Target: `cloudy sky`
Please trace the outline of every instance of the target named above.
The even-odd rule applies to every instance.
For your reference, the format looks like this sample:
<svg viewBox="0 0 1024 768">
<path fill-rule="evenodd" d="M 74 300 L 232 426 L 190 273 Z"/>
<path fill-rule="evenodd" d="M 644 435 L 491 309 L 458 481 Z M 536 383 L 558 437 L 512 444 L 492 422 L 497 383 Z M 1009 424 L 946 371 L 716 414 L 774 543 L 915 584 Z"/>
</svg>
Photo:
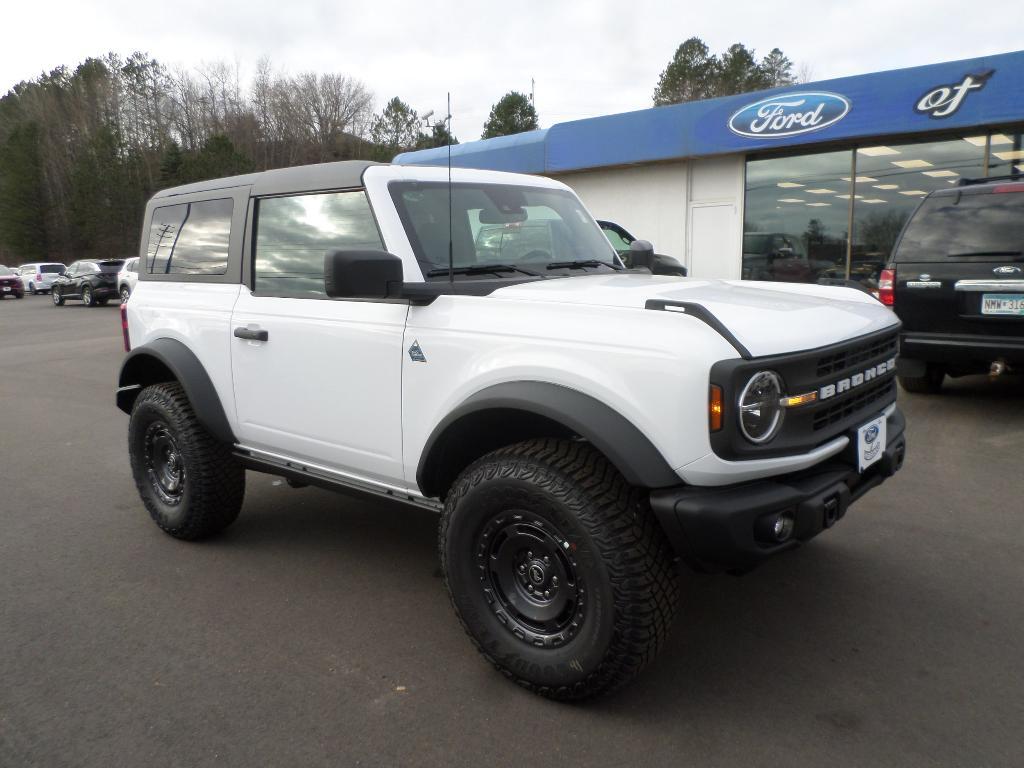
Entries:
<svg viewBox="0 0 1024 768">
<path fill-rule="evenodd" d="M 361 79 L 376 95 L 378 107 L 396 94 L 422 113 L 432 109 L 442 116 L 446 91 L 452 91 L 453 131 L 463 141 L 476 138 L 492 104 L 511 88 L 528 92 L 534 78 L 541 124 L 648 107 L 657 78 L 680 42 L 691 36 L 701 36 L 715 52 L 741 41 L 762 55 L 776 45 L 817 80 L 1021 49 L 1018 0 L 996 0 L 972 5 L 954 0 L 866 0 L 678 2 L 643 0 L 417 2 L 372 0 L 357 3 L 344 0 L 178 0 L 174 2 L 50 0 L 5 5 L 0 36 L 0 92 L 62 64 L 73 65 L 91 55 L 145 51 L 165 64 L 190 66 L 218 59 L 239 63 L 244 79 L 261 56 L 269 56 L 275 68 L 292 73 L 308 70 L 340 72 Z"/>
</svg>

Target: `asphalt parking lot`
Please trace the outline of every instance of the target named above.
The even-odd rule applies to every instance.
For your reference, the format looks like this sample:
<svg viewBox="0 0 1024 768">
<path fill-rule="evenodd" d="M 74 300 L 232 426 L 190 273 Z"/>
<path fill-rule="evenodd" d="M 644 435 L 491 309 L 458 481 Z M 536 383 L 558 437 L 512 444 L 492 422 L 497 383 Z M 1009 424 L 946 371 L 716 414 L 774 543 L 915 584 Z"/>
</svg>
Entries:
<svg viewBox="0 0 1024 768">
<path fill-rule="evenodd" d="M 112 405 L 115 377 L 122 353 L 118 308 L 52 307 L 48 296 L 0 301 L 0 766 L 614 765 L 789 766 L 1020 766 L 1024 758 L 1024 380 L 959 379 L 940 397 L 901 395 L 908 420 L 909 453 L 905 471 L 858 503 L 840 524 L 813 543 L 744 577 L 682 575 L 682 610 L 667 649 L 636 684 L 611 698 L 584 705 L 554 704 L 517 689 L 485 664 L 462 633 L 444 594 L 435 553 L 436 518 L 429 513 L 388 503 L 357 501 L 316 489 L 293 490 L 271 476 L 250 474 L 242 517 L 225 535 L 201 544 L 182 544 L 153 526 L 135 495 L 125 448 L 126 417 Z"/>
</svg>

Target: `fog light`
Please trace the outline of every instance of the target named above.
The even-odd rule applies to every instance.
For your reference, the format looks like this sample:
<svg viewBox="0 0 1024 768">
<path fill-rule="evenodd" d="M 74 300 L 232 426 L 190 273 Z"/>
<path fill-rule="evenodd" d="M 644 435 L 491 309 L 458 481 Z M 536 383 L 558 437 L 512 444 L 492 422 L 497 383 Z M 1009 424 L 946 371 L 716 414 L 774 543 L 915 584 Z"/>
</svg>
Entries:
<svg viewBox="0 0 1024 768">
<path fill-rule="evenodd" d="M 762 516 L 755 523 L 755 537 L 763 543 L 772 545 L 784 543 L 792 537 L 795 526 L 795 519 L 791 510 Z"/>
<path fill-rule="evenodd" d="M 793 516 L 788 513 L 783 513 L 776 516 L 772 526 L 772 530 L 775 540 L 780 543 L 789 539 L 792 535 L 795 523 Z"/>
</svg>

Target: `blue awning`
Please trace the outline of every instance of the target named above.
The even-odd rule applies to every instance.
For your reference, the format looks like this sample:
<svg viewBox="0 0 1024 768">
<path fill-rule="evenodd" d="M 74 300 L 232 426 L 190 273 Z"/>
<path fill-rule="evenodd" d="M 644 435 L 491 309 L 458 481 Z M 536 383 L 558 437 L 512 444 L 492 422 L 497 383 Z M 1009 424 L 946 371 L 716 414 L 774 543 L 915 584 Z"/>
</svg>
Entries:
<svg viewBox="0 0 1024 768">
<path fill-rule="evenodd" d="M 1024 51 L 836 79 L 758 92 L 561 123 L 544 130 L 457 145 L 451 149 L 453 166 L 533 173 L 547 173 L 811 145 L 826 142 L 868 140 L 875 137 L 1000 126 L 1024 122 Z M 444 165 L 447 161 L 447 148 L 404 153 L 394 159 L 399 164 Z"/>
</svg>

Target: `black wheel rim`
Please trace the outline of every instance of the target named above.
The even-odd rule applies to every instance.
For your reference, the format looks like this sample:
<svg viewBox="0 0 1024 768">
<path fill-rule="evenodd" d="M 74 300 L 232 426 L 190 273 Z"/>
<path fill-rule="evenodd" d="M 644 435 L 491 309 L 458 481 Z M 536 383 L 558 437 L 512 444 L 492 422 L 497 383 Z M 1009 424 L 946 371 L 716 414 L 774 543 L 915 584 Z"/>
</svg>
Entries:
<svg viewBox="0 0 1024 768">
<path fill-rule="evenodd" d="M 576 635 L 584 621 L 585 589 L 575 558 L 576 547 L 547 521 L 526 512 L 512 511 L 494 516 L 481 530 L 477 538 L 476 555 L 481 585 L 489 605 L 501 623 L 520 640 L 533 646 L 549 647 L 562 645 Z"/>
<path fill-rule="evenodd" d="M 182 457 L 175 438 L 167 424 L 162 421 L 155 421 L 148 426 L 144 438 L 144 452 L 146 472 L 151 485 L 160 498 L 168 505 L 177 505 L 183 497 L 186 475 Z"/>
</svg>

